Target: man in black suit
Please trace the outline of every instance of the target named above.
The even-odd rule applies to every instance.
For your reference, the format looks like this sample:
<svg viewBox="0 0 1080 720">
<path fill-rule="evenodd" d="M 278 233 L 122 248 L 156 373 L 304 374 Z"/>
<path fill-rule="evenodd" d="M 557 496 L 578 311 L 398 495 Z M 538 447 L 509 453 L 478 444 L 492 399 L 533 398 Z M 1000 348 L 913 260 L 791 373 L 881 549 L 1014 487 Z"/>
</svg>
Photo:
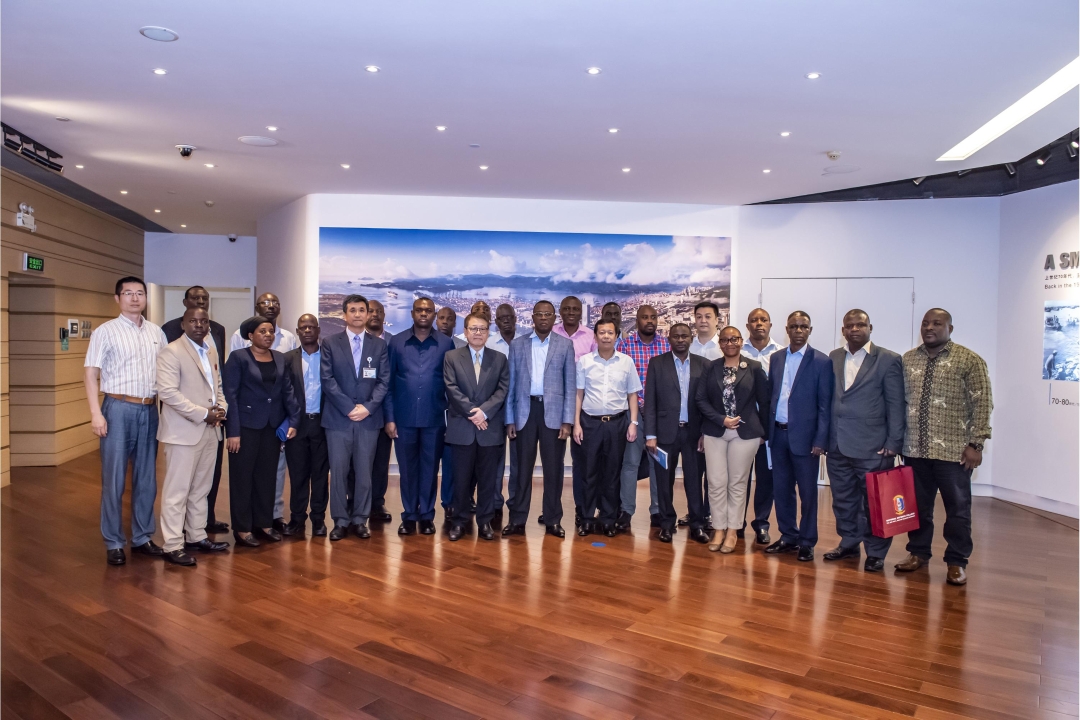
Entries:
<svg viewBox="0 0 1080 720">
<path fill-rule="evenodd" d="M 468 345 L 446 352 L 444 359 L 444 381 L 448 404 L 445 443 L 451 447 L 454 467 L 454 511 L 449 537 L 451 541 L 459 540 L 470 521 L 469 505 L 474 484 L 477 498 L 476 517 L 479 537 L 492 541 L 495 536 L 489 522 L 494 517 L 495 491 L 499 461 L 504 452 L 504 405 L 509 387 L 509 366 L 506 356 L 485 346 L 489 335 L 489 321 L 482 314 L 469 314 L 464 324 Z"/>
<path fill-rule="evenodd" d="M 384 432 L 379 432 L 372 474 L 372 505 L 370 517 L 370 521 L 387 523 L 391 522 L 392 518 L 385 505 L 385 496 L 388 485 L 389 473 L 389 463 L 393 440 Z M 368 332 L 388 343 L 393 334 L 384 329 L 385 315 L 385 308 L 381 302 L 377 300 L 369 299 L 369 315 L 367 325 Z"/>
<path fill-rule="evenodd" d="M 223 463 L 224 439 L 218 441 L 216 461 L 211 488 L 207 496 L 207 522 L 205 530 L 209 533 L 226 533 L 229 529 L 229 525 L 216 519 L 215 509 Z M 210 296 L 207 290 L 201 286 L 192 286 L 186 290 L 182 303 L 186 309 L 201 309 L 209 312 Z M 219 323 L 209 320 L 210 332 L 222 368 L 226 359 L 225 348 L 225 328 Z M 184 335 L 182 324 L 182 317 L 167 321 L 161 328 L 170 344 Z"/>
<path fill-rule="evenodd" d="M 329 460 L 325 432 L 321 425 L 323 401 L 321 382 L 321 352 L 319 342 L 320 329 L 317 318 L 309 313 L 298 318 L 296 334 L 301 346 L 285 353 L 286 364 L 292 376 L 293 387 L 300 410 L 300 421 L 295 437 L 284 444 L 290 479 L 290 521 L 283 534 L 290 535 L 303 534 L 308 516 L 309 497 L 313 536 L 320 537 L 328 534 L 324 519 L 328 501 Z"/>
<path fill-rule="evenodd" d="M 863 568 L 869 572 L 881 572 L 892 538 L 880 538 L 871 534 L 868 517 L 869 509 L 865 474 L 894 466 L 894 456 L 901 451 L 905 431 L 906 401 L 902 359 L 898 354 L 870 343 L 871 326 L 867 312 L 854 308 L 844 315 L 842 332 L 847 344 L 830 352 L 835 380 L 835 391 L 832 402 L 829 445 L 826 460 L 840 545 L 823 556 L 828 561 L 860 557 L 860 542 L 865 545 L 867 557 Z"/>
<path fill-rule="evenodd" d="M 346 329 L 322 339 L 320 350 L 322 391 L 325 398 L 321 422 L 325 430 L 331 469 L 330 504 L 334 527 L 329 536 L 331 541 L 344 539 L 350 527 L 361 540 L 371 537 L 367 522 L 371 510 L 372 488 L 372 471 L 378 434 L 383 428 L 383 401 L 388 391 L 389 365 L 386 343 L 367 331 L 368 301 L 362 295 L 351 294 L 342 301 Z M 352 489 L 345 486 L 352 469 Z M 351 496 L 351 508 L 346 499 Z"/>
<path fill-rule="evenodd" d="M 668 340 L 672 349 L 649 360 L 645 386 L 644 419 L 645 447 L 652 456 L 660 449 L 667 453 L 667 469 L 662 468 L 656 461 L 657 493 L 660 525 L 659 540 L 670 544 L 678 518 L 673 503 L 673 491 L 678 461 L 681 455 L 691 539 L 706 544 L 710 539 L 704 528 L 707 511 L 704 505 L 700 474 L 697 470 L 698 443 L 701 436 L 701 418 L 695 401 L 699 380 L 704 375 L 709 361 L 689 351 L 693 337 L 690 327 L 683 323 L 676 323 L 669 329 Z"/>
</svg>

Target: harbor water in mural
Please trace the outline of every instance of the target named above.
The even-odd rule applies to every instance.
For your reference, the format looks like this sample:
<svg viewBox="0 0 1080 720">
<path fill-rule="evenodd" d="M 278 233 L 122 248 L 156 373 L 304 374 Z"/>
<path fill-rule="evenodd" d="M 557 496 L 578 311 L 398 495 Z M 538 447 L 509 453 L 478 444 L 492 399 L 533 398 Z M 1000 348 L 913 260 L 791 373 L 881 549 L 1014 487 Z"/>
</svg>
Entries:
<svg viewBox="0 0 1080 720">
<path fill-rule="evenodd" d="M 1080 307 L 1080 303 L 1065 301 L 1044 301 L 1043 352 L 1042 378 L 1048 380 L 1080 381 Z"/>
</svg>

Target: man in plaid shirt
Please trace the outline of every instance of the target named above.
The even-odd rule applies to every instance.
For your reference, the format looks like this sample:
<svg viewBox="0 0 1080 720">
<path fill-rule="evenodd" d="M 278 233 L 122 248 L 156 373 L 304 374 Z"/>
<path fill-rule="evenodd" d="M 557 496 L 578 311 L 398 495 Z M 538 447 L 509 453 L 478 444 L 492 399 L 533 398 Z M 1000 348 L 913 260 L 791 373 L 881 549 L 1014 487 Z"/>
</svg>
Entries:
<svg viewBox="0 0 1080 720">
<path fill-rule="evenodd" d="M 639 409 L 644 402 L 644 388 L 649 360 L 671 350 L 668 339 L 656 335 L 658 313 L 652 306 L 642 305 L 636 314 L 636 331 L 617 341 L 616 350 L 629 356 L 633 361 L 643 388 L 638 397 Z M 622 509 L 616 522 L 616 528 L 622 531 L 627 530 L 636 508 L 636 495 L 640 464 L 643 458 L 644 446 L 644 433 L 640 431 L 634 443 L 627 443 L 622 466 L 620 500 Z M 656 488 L 656 472 L 649 461 L 650 501 L 650 516 L 654 525 L 658 525 L 659 509 Z"/>
</svg>

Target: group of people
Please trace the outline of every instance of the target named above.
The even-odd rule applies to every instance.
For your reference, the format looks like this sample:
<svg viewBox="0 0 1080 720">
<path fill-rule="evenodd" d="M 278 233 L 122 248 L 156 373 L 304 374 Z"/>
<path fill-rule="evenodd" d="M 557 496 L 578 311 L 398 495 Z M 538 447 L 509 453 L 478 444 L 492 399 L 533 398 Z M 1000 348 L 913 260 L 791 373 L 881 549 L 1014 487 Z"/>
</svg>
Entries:
<svg viewBox="0 0 1080 720">
<path fill-rule="evenodd" d="M 385 308 L 355 293 L 342 301 L 345 330 L 321 337 L 318 317 L 301 315 L 294 333 L 279 326 L 280 300 L 267 292 L 232 338 L 224 366 L 225 329 L 208 318 L 209 293 L 198 285 L 185 292 L 185 314 L 160 328 L 142 317 L 147 291 L 140 278 L 126 277 L 115 285 L 121 315 L 94 330 L 85 364 L 93 431 L 101 438 L 102 485 L 101 528 L 110 565 L 126 563 L 121 507 L 127 464 L 132 461 L 132 550 L 191 567 L 195 552 L 222 552 L 230 545 L 209 538 L 230 529 L 213 514 L 224 451 L 229 450 L 231 528 L 238 547 L 305 534 L 309 518 L 313 536 L 370 538 L 369 523 L 392 521 L 385 503 L 392 446 L 397 456 L 403 510 L 398 535 L 435 534 L 436 499 L 441 496 L 450 542 L 472 531 L 490 541 L 506 508 L 502 537 L 526 534 L 537 454 L 543 472 L 543 507 L 538 519 L 548 534 L 562 539 L 564 456 L 570 442 L 576 533 L 613 536 L 630 529 L 640 479 L 649 478 L 651 523 L 660 542 L 670 543 L 679 526 L 713 552 L 732 553 L 743 535 L 751 499 L 753 540 L 768 554 L 797 553 L 798 561 L 814 560 L 820 456 L 825 455 L 840 545 L 823 556 L 831 562 L 866 555 L 864 570 L 880 573 L 891 541 L 871 534 L 865 474 L 894 466 L 898 456 L 913 469 L 920 528 L 908 535 L 907 556 L 895 569 L 916 571 L 930 561 L 935 497 L 943 496 L 949 584 L 964 584 L 971 550 L 971 475 L 990 436 L 991 392 L 986 365 L 976 353 L 951 341 L 952 317 L 943 309 L 928 310 L 921 323 L 922 344 L 901 356 L 870 341 L 873 327 L 866 312 L 854 308 L 843 317 L 844 345 L 826 354 L 808 345 L 813 328 L 809 314 L 796 310 L 786 320 L 787 346 L 772 339 L 772 318 L 760 307 L 748 314 L 746 338 L 734 325 L 718 329 L 719 309 L 711 300 L 697 303 L 691 324 L 675 322 L 662 337 L 656 308 L 640 306 L 633 331 L 623 334 L 621 306 L 609 302 L 592 329 L 583 325 L 581 300 L 537 301 L 532 310 L 532 332 L 520 333 L 512 305 L 491 307 L 478 300 L 455 336 L 457 313 L 422 296 L 413 302 L 411 327 L 393 336 L 384 329 Z M 162 547 L 153 543 L 157 442 L 163 443 L 166 465 L 161 504 Z M 688 513 L 678 518 L 673 495 L 680 464 Z M 289 517 L 286 522 L 283 495 L 287 467 L 290 482 Z M 774 508 L 780 538 L 772 540 L 769 521 Z M 509 446 L 509 483 L 502 495 Z"/>
</svg>

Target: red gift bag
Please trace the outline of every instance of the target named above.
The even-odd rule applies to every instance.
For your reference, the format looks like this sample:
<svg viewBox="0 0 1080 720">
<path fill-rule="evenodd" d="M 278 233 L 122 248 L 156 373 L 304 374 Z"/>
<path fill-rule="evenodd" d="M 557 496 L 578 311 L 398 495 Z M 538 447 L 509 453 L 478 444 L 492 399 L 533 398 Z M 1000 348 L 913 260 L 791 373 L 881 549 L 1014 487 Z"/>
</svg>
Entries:
<svg viewBox="0 0 1080 720">
<path fill-rule="evenodd" d="M 920 526 L 915 495 L 913 469 L 909 466 L 899 466 L 883 471 L 867 473 L 866 480 L 872 534 L 877 537 L 888 538 L 903 533 L 917 530 Z"/>
</svg>

